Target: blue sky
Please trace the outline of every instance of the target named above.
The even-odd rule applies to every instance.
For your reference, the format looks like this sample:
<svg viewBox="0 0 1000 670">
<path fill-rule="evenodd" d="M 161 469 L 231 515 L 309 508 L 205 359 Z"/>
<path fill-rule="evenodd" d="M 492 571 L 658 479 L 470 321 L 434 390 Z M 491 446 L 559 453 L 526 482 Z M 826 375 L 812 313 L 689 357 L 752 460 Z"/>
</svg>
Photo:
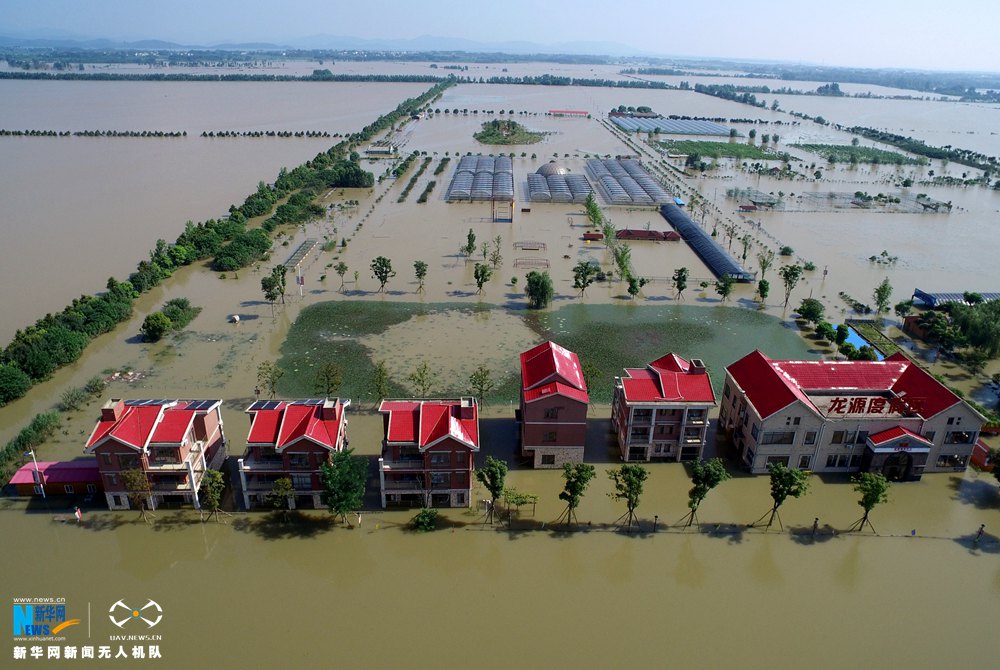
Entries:
<svg viewBox="0 0 1000 670">
<path fill-rule="evenodd" d="M 920 0 L 842 0 L 827 3 L 804 0 L 719 0 L 678 2 L 674 0 L 631 0 L 595 2 L 591 0 L 367 0 L 363 2 L 330 0 L 4 0 L 0 4 L 0 34 L 20 34 L 52 31 L 79 36 L 128 40 L 153 39 L 202 44 L 251 41 L 279 42 L 320 34 L 365 37 L 410 38 L 429 35 L 495 42 L 518 40 L 549 44 L 577 41 L 623 43 L 647 52 L 666 55 L 733 57 L 854 66 L 960 70 L 1000 70 L 1000 43 L 995 34 L 1000 22 L 1000 3 L 995 0 L 951 0 L 947 2 Z"/>
</svg>

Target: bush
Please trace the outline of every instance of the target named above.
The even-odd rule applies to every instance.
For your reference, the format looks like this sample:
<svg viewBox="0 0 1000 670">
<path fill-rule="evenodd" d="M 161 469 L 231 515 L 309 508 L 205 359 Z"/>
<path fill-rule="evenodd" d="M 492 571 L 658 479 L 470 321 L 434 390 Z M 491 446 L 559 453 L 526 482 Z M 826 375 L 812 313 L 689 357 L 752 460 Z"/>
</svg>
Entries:
<svg viewBox="0 0 1000 670">
<path fill-rule="evenodd" d="M 173 326 L 169 318 L 161 312 L 153 312 L 146 317 L 140 329 L 140 332 L 146 341 L 153 342 L 160 340 Z"/>
<path fill-rule="evenodd" d="M 23 396 L 31 387 L 31 378 L 15 365 L 4 365 L 0 364 L 0 407 Z"/>
<path fill-rule="evenodd" d="M 782 256 L 792 256 L 794 253 L 794 249 L 791 247 L 786 245 L 781 247 L 779 254 Z"/>
<path fill-rule="evenodd" d="M 438 510 L 430 508 L 422 508 L 413 518 L 411 522 L 414 529 L 423 532 L 429 532 L 435 530 L 437 521 Z"/>
<path fill-rule="evenodd" d="M 104 379 L 99 376 L 94 376 L 87 381 L 83 388 L 88 394 L 95 396 L 101 395 L 104 391 L 107 385 Z"/>
<path fill-rule="evenodd" d="M 88 399 L 88 393 L 82 388 L 71 388 L 65 390 L 60 397 L 60 408 L 64 411 L 77 411 Z"/>
</svg>

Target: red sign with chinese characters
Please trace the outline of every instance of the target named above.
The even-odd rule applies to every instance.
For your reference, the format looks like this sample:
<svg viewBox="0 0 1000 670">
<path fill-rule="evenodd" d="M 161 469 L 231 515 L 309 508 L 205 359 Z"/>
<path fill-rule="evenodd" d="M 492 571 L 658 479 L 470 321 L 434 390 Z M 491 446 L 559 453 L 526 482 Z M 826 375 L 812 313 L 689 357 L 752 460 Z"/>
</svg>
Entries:
<svg viewBox="0 0 1000 670">
<path fill-rule="evenodd" d="M 902 414 L 914 413 L 919 414 L 922 408 L 923 400 L 918 398 L 910 398 L 906 399 L 897 397 L 888 399 L 879 397 L 848 397 L 838 396 L 831 399 L 828 411 L 831 414 L 849 415 L 854 414 Z"/>
</svg>

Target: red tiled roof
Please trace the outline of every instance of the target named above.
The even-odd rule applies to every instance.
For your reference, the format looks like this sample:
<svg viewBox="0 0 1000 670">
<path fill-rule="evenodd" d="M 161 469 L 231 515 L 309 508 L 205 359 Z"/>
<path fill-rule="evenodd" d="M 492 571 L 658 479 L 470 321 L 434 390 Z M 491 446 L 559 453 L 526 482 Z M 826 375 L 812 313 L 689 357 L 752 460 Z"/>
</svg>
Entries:
<svg viewBox="0 0 1000 670">
<path fill-rule="evenodd" d="M 38 469 L 42 474 L 46 484 L 93 483 L 99 483 L 101 478 L 97 461 L 92 459 L 61 462 L 38 462 Z M 19 468 L 10 481 L 9 484 L 36 484 L 34 462 L 29 462 Z"/>
<path fill-rule="evenodd" d="M 551 382 L 551 383 L 529 389 L 524 391 L 524 399 L 527 404 L 536 400 L 556 394 L 564 396 L 578 401 L 585 404 L 589 404 L 589 396 L 587 392 L 558 382 Z"/>
<path fill-rule="evenodd" d="M 626 369 L 621 381 L 626 400 L 630 402 L 686 402 L 715 403 L 715 398 L 709 375 L 705 372 L 695 373 L 690 371 L 690 362 L 674 354 L 669 354 L 640 369 Z"/>
<path fill-rule="evenodd" d="M 178 444 L 182 442 L 195 416 L 195 412 L 173 408 L 164 410 L 161 420 L 154 429 L 150 442 L 159 443 L 171 443 Z"/>
<path fill-rule="evenodd" d="M 386 438 L 388 442 L 415 443 L 421 450 L 446 437 L 451 437 L 470 446 L 473 450 L 478 450 L 478 408 L 473 404 L 471 419 L 460 419 L 462 400 L 406 400 L 402 401 L 383 401 L 378 410 L 389 416 Z"/>
<path fill-rule="evenodd" d="M 549 340 L 521 354 L 522 389 L 527 390 L 554 381 L 558 381 L 583 391 L 587 390 L 578 356 L 574 353 Z"/>
<path fill-rule="evenodd" d="M 868 439 L 875 445 L 879 445 L 903 437 L 908 437 L 919 441 L 926 444 L 932 444 L 929 440 L 901 426 L 896 426 L 869 436 Z"/>
<path fill-rule="evenodd" d="M 345 405 L 338 398 L 333 408 L 333 417 L 324 419 L 323 415 L 324 409 L 323 405 L 281 403 L 273 409 L 261 410 L 246 410 L 251 416 L 251 427 L 247 440 L 249 444 L 271 445 L 279 452 L 289 445 L 303 438 L 308 439 L 328 449 L 336 450 L 344 415 Z"/>
<path fill-rule="evenodd" d="M 148 442 L 149 437 L 163 408 L 161 405 L 149 406 L 136 406 L 124 405 L 121 416 L 116 420 L 101 420 L 98 424 L 87 443 L 87 449 L 91 449 L 107 438 L 111 438 L 140 450 L 144 448 Z"/>
<path fill-rule="evenodd" d="M 892 392 L 897 397 L 904 397 L 920 409 L 921 416 L 928 418 L 959 402 L 959 398 L 925 371 L 898 352 L 882 361 L 773 361 L 759 351 L 754 351 L 726 368 L 735 381 L 746 393 L 748 399 L 764 419 L 799 399 L 816 410 L 806 393 L 822 391 L 837 391 L 856 394 Z"/>
</svg>

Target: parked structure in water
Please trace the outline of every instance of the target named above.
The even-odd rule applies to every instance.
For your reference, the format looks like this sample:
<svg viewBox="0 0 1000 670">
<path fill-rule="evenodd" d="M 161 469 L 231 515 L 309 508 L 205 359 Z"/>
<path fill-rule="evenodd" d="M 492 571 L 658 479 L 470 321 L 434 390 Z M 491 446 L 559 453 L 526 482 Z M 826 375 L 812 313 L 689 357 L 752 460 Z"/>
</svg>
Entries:
<svg viewBox="0 0 1000 670">
<path fill-rule="evenodd" d="M 878 471 L 893 480 L 918 480 L 924 472 L 964 471 L 986 419 L 927 372 L 898 352 L 882 361 L 773 361 L 757 350 L 728 366 L 720 413 L 720 426 L 729 432 L 746 468 L 755 473 L 766 473 L 767 464 L 777 462 L 791 467 L 819 472 Z"/>
<path fill-rule="evenodd" d="M 256 401 L 245 411 L 252 419 L 245 453 L 237 462 L 244 508 L 249 509 L 253 503 L 264 503 L 276 480 L 286 478 L 291 480 L 295 492 L 290 508 L 307 505 L 316 508 L 322 508 L 324 490 L 320 476 L 320 468 L 332 455 L 348 446 L 346 410 L 351 401 L 337 398 L 286 401 Z"/>
<path fill-rule="evenodd" d="M 687 360 L 670 353 L 640 369 L 625 369 L 623 376 L 616 378 L 612 408 L 612 426 L 624 461 L 649 461 L 653 459 L 682 460 L 695 460 L 701 457 L 704 448 L 709 421 L 708 412 L 716 403 L 710 377 L 702 361 L 698 359 Z"/>
<path fill-rule="evenodd" d="M 562 468 L 565 463 L 583 463 L 589 396 L 579 359 L 575 353 L 549 341 L 522 353 L 520 357 L 522 386 L 517 417 L 520 424 L 521 454 L 532 461 L 535 468 Z"/>
<path fill-rule="evenodd" d="M 453 507 L 469 507 L 471 503 L 472 473 L 474 466 L 474 454 L 479 451 L 478 407 L 475 398 L 465 397 L 458 399 L 417 399 L 383 400 L 379 407 L 383 420 L 384 436 L 381 455 L 378 461 L 382 506 Z"/>
<path fill-rule="evenodd" d="M 226 457 L 226 447 L 221 411 L 222 400 L 131 400 L 111 399 L 101 408 L 101 417 L 87 441 L 85 452 L 96 455 L 109 509 L 130 509 L 128 492 L 122 478 L 122 472 L 129 470 L 142 470 L 146 475 L 151 493 L 148 504 L 152 509 L 164 503 L 185 503 L 200 508 L 198 491 L 207 468 L 219 469 Z"/>
</svg>

